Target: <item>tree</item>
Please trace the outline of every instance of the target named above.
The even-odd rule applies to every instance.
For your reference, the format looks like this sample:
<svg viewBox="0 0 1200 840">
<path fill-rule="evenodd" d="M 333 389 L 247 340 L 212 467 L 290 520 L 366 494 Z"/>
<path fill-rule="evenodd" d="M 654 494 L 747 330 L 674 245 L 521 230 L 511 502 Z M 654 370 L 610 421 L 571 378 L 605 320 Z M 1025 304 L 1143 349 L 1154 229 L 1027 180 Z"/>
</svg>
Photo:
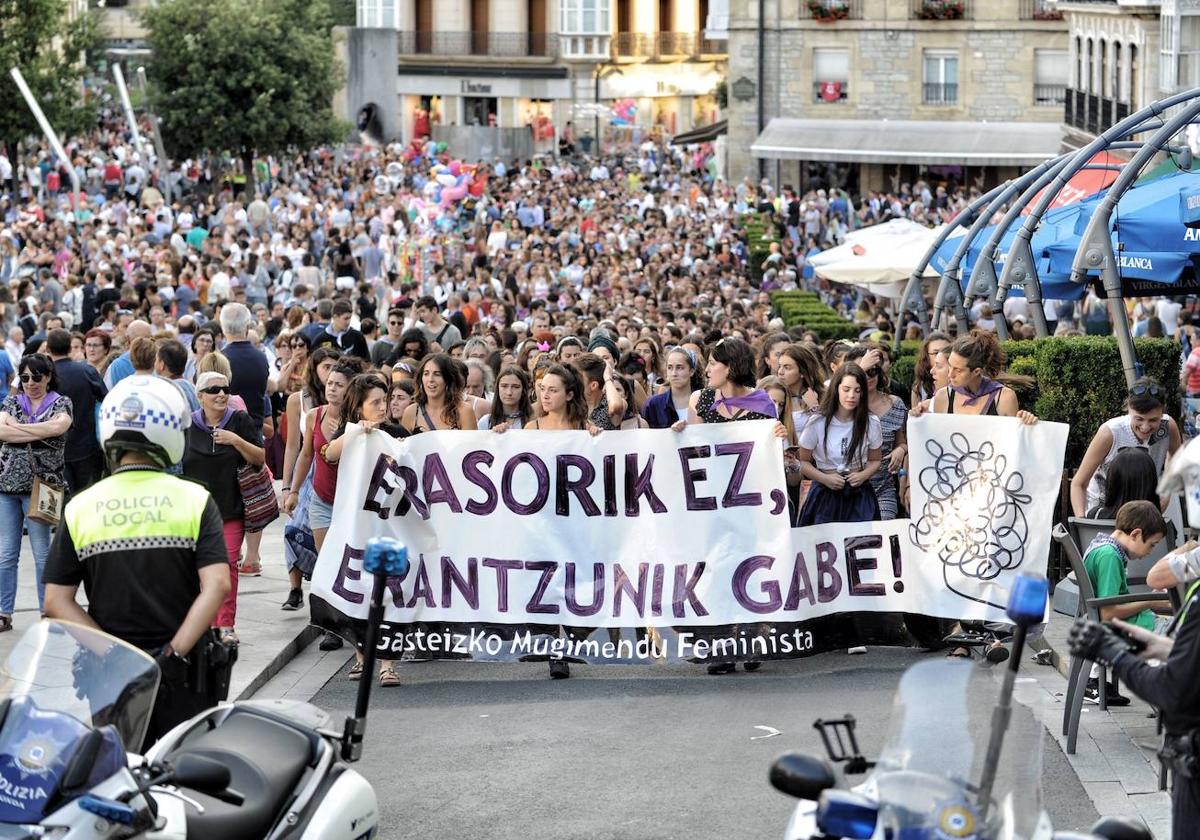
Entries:
<svg viewBox="0 0 1200 840">
<path fill-rule="evenodd" d="M 153 55 L 147 67 L 153 108 L 159 120 L 166 153 L 176 158 L 226 152 L 241 158 L 251 194 L 254 186 L 254 157 L 329 143 L 344 135 L 345 129 L 333 115 L 332 99 L 340 84 L 341 69 L 335 58 L 328 4 L 299 0 L 165 0 L 144 10 L 143 18 Z"/>
<path fill-rule="evenodd" d="M 50 123 L 62 137 L 84 130 L 94 123 L 94 110 L 83 103 L 82 81 L 86 71 L 83 56 L 95 42 L 96 28 L 94 17 L 89 12 L 70 19 L 67 0 L 6 0 L 0 3 L 0 139 L 12 153 L 18 142 L 31 135 L 41 135 L 41 130 L 9 73 L 12 67 L 19 68 Z"/>
</svg>

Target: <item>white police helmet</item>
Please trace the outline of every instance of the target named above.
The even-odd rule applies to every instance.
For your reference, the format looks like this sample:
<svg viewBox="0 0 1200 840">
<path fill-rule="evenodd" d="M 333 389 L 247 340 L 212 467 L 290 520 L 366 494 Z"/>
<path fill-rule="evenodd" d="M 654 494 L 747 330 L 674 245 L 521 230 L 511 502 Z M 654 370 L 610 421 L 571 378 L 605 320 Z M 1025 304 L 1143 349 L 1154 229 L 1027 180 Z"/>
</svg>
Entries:
<svg viewBox="0 0 1200 840">
<path fill-rule="evenodd" d="M 155 376 L 135 375 L 121 380 L 107 395 L 102 403 L 100 419 L 100 442 L 113 465 L 124 451 L 143 451 L 164 468 L 181 462 L 185 447 L 185 429 L 191 425 L 191 415 L 186 398 L 178 387 L 169 381 Z"/>
</svg>

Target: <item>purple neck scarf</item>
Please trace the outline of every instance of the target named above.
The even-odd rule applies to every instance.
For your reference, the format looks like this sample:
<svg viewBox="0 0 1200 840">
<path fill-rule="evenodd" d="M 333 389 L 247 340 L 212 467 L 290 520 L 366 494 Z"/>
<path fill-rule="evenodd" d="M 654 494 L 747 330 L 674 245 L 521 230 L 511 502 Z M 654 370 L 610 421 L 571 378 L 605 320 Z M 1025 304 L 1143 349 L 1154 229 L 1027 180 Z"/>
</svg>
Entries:
<svg viewBox="0 0 1200 840">
<path fill-rule="evenodd" d="M 996 394 L 1002 390 L 1004 386 L 999 382 L 995 380 L 983 377 L 978 391 L 974 392 L 960 386 L 954 386 L 954 392 L 963 395 L 968 398 L 964 401 L 964 405 L 971 406 L 975 405 L 979 400 L 987 398 L 990 405 L 992 395 Z"/>
<path fill-rule="evenodd" d="M 23 393 L 18 395 L 18 403 L 25 414 L 31 418 L 30 422 L 35 423 L 42 422 L 45 416 L 50 412 L 60 395 L 54 391 L 48 391 L 43 400 L 37 413 L 33 411 L 31 402 L 27 395 Z"/>
<path fill-rule="evenodd" d="M 764 390 L 758 389 L 741 396 L 719 397 L 714 401 L 714 408 L 726 407 L 730 409 L 742 409 L 759 413 L 775 419 L 777 413 L 775 404 Z"/>
<path fill-rule="evenodd" d="M 209 426 L 202 408 L 193 412 L 192 417 L 194 422 L 199 426 L 211 432 L 218 428 L 224 428 L 234 412 L 233 408 L 227 406 L 224 415 L 218 423 L 216 427 Z"/>
</svg>

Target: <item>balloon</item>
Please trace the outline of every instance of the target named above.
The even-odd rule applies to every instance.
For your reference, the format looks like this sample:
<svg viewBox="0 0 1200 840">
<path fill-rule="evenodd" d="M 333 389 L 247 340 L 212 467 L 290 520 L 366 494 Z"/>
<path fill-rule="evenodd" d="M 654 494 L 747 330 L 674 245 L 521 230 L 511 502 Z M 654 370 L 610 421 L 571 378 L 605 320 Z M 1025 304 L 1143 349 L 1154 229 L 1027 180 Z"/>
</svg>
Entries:
<svg viewBox="0 0 1200 840">
<path fill-rule="evenodd" d="M 454 186 L 457 181 L 456 177 L 448 172 L 444 172 L 436 176 L 436 181 L 443 186 L 446 187 Z"/>
<path fill-rule="evenodd" d="M 458 176 L 462 170 L 462 166 L 461 161 L 457 160 L 452 160 L 449 165 L 448 168 L 451 174 Z"/>
</svg>

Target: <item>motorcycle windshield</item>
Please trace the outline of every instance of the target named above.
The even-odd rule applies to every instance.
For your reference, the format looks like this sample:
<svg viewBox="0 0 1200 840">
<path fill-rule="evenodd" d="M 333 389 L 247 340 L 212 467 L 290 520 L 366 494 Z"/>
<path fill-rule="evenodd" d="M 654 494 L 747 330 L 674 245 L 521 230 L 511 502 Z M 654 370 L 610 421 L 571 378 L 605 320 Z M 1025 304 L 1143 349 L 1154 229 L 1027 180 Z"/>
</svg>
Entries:
<svg viewBox="0 0 1200 840">
<path fill-rule="evenodd" d="M 986 804 L 981 790 L 1000 683 L 988 669 L 957 659 L 922 662 L 906 671 L 897 690 L 889 734 L 873 778 L 880 807 L 880 822 L 895 840 L 922 840 L 926 838 L 967 838 L 971 840 L 1028 840 L 1049 835 L 1048 822 L 1043 813 L 1040 781 L 1042 759 L 1043 729 L 1035 707 L 1014 700 Z"/>
<path fill-rule="evenodd" d="M 44 620 L 25 632 L 0 671 L 0 698 L 5 703 L 0 731 L 0 823 L 36 823 L 70 797 L 86 792 L 87 788 L 124 766 L 124 749 L 139 750 L 147 728 L 159 680 L 159 670 L 152 656 L 100 631 L 67 622 Z M 94 728 L 95 750 L 78 753 Z M 68 772 L 76 784 L 73 790 L 63 789 Z"/>
</svg>

